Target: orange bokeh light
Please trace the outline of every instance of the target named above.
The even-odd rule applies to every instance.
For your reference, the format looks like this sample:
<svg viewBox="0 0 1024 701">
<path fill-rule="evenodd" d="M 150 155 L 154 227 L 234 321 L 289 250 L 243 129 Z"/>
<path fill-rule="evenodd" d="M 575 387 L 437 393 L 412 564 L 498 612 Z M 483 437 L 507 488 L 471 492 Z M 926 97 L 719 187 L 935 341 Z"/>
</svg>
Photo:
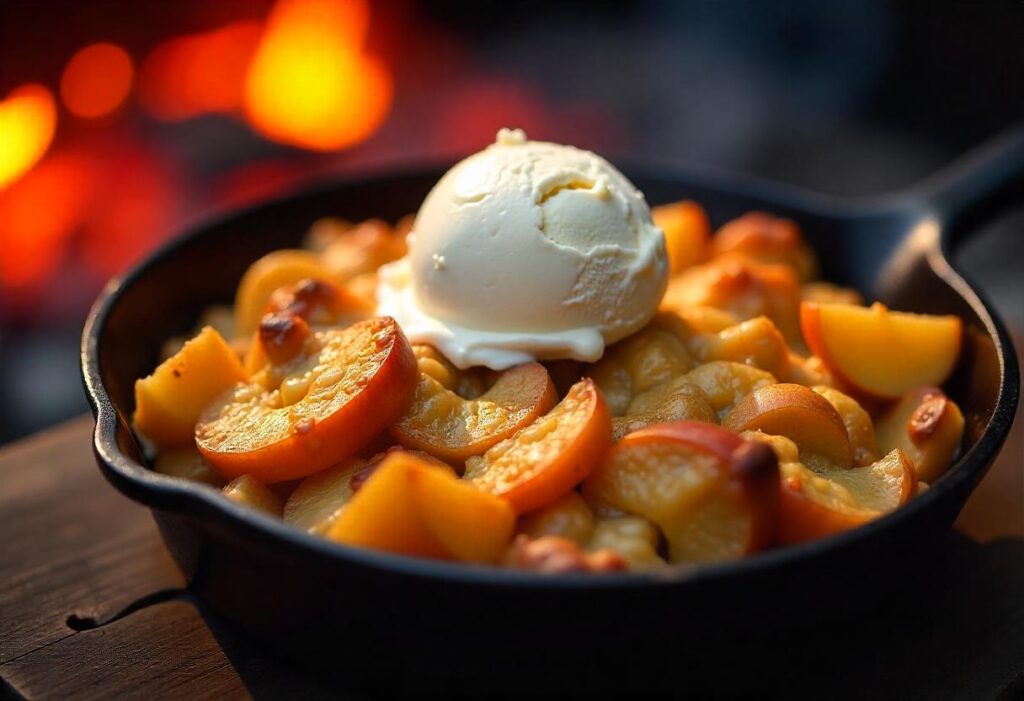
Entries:
<svg viewBox="0 0 1024 701">
<path fill-rule="evenodd" d="M 83 217 L 92 196 L 94 182 L 89 159 L 78 153 L 59 153 L 48 157 L 22 179 L 0 193 L 0 248 L 4 253 L 0 257 L 0 280 L 3 288 L 23 292 L 35 289 L 47 282 L 60 264 L 68 240 Z"/>
<path fill-rule="evenodd" d="M 139 94 L 141 104 L 148 112 L 159 119 L 170 121 L 184 119 L 209 113 L 229 113 L 241 111 L 242 95 L 246 72 L 262 33 L 262 23 L 255 21 L 238 21 L 209 32 L 174 38 L 158 46 L 145 60 L 140 71 Z"/>
<path fill-rule="evenodd" d="M 268 19 L 267 27 L 249 69 L 245 84 L 245 113 L 255 130 L 271 140 L 313 150 L 330 151 L 353 145 L 367 138 L 380 127 L 390 108 L 393 91 L 393 77 L 382 63 L 362 52 L 369 23 L 369 7 L 361 0 L 279 0 Z"/>
<path fill-rule="evenodd" d="M 0 102 L 0 189 L 14 182 L 40 160 L 52 142 L 56 127 L 57 117 L 55 101 L 49 90 L 39 84 L 26 84 L 12 91 L 6 99 Z"/>
<path fill-rule="evenodd" d="M 134 72 L 131 58 L 121 47 L 108 43 L 97 43 L 84 47 L 75 54 L 65 68 L 61 78 L 60 91 L 62 101 L 69 111 L 78 116 L 88 118 L 101 117 L 114 111 L 124 102 L 131 88 Z"/>
</svg>

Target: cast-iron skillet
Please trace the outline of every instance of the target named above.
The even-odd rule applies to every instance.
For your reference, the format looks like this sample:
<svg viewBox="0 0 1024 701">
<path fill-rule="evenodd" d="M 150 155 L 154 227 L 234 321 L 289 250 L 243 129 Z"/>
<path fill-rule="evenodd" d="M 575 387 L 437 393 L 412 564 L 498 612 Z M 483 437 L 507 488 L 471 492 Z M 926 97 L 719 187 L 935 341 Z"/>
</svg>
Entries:
<svg viewBox="0 0 1024 701">
<path fill-rule="evenodd" d="M 665 574 L 548 577 L 402 557 L 340 546 L 228 501 L 212 488 L 151 472 L 130 429 L 134 380 L 151 372 L 163 340 L 191 328 L 199 312 L 209 303 L 230 301 L 244 269 L 264 252 L 297 245 L 310 223 L 322 216 L 395 219 L 416 209 L 443 169 L 354 179 L 236 213 L 169 244 L 103 291 L 85 325 L 81 354 L 85 386 L 97 420 L 94 448 L 102 473 L 120 492 L 150 508 L 168 547 L 198 597 L 217 613 L 325 670 L 338 671 L 387 689 L 428 681 L 485 681 L 484 689 L 538 691 L 541 681 L 600 689 L 684 666 L 685 686 L 691 689 L 712 649 L 727 652 L 734 642 L 852 614 L 901 589 L 906 564 L 943 536 L 996 455 L 1010 427 L 1019 392 L 1018 364 L 1005 329 L 983 298 L 948 263 L 957 243 L 1024 190 L 1024 130 L 984 147 L 923 184 L 897 196 L 858 201 L 829 198 L 749 178 L 705 171 L 620 165 L 653 204 L 691 197 L 706 206 L 714 225 L 752 209 L 765 209 L 797 220 L 822 261 L 825 278 L 854 286 L 898 309 L 959 315 L 966 323 L 964 351 L 947 389 L 968 416 L 963 455 L 949 473 L 903 508 L 864 527 L 831 539 L 765 553 L 739 562 Z"/>
</svg>

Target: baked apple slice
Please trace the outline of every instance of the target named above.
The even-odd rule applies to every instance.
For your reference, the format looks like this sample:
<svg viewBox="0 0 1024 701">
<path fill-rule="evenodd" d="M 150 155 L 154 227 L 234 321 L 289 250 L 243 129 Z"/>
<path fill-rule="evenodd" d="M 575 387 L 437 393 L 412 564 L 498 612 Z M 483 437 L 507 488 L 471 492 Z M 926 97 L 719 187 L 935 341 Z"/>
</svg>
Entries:
<svg viewBox="0 0 1024 701">
<path fill-rule="evenodd" d="M 811 388 L 828 401 L 841 417 L 844 423 L 853 453 L 853 465 L 860 467 L 872 464 L 879 459 L 880 455 L 873 421 L 867 411 L 852 397 L 834 388 L 823 385 L 817 385 Z"/>
<path fill-rule="evenodd" d="M 228 499 L 273 516 L 281 517 L 283 508 L 282 501 L 273 491 L 250 475 L 243 475 L 234 479 L 223 488 L 222 492 Z"/>
<path fill-rule="evenodd" d="M 280 288 L 308 278 L 324 279 L 329 277 L 329 273 L 316 255 L 308 251 L 300 250 L 282 249 L 268 254 L 254 262 L 243 276 L 236 293 L 234 312 L 234 327 L 236 335 L 247 336 L 255 332 L 263 315 L 265 308 L 273 293 Z"/>
<path fill-rule="evenodd" d="M 167 448 L 192 446 L 196 424 L 205 406 L 226 390 L 244 379 L 245 372 L 236 354 L 219 334 L 211 327 L 204 327 L 196 337 L 186 342 L 178 352 L 159 365 L 151 375 L 136 381 L 134 422 L 136 429 L 162 450 Z"/>
<path fill-rule="evenodd" d="M 479 455 L 533 421 L 553 407 L 558 399 L 555 388 L 544 366 L 535 362 L 522 364 L 502 372 L 492 387 L 475 399 L 466 399 L 428 374 L 431 368 L 423 366 L 436 361 L 420 358 L 421 372 L 412 403 L 407 411 L 391 428 L 391 435 L 402 445 L 428 453 L 458 466 L 472 456 Z"/>
<path fill-rule="evenodd" d="M 782 475 L 781 510 L 779 537 L 782 542 L 791 544 L 829 536 L 860 526 L 904 504 L 916 493 L 916 479 L 912 463 L 901 450 L 895 449 L 870 466 L 849 469 L 833 468 L 815 472 L 799 462 L 783 462 L 780 467 Z"/>
<path fill-rule="evenodd" d="M 793 220 L 777 217 L 767 212 L 753 211 L 726 223 L 719 229 L 711 240 L 711 252 L 714 257 L 740 257 L 763 263 L 780 264 L 792 268 L 804 282 L 815 277 L 818 266 L 814 253 L 805 243 L 798 225 Z"/>
<path fill-rule="evenodd" d="M 769 372 L 744 364 L 727 361 L 713 361 L 701 365 L 685 375 L 681 381 L 694 385 L 702 390 L 719 418 L 723 418 L 747 395 L 759 389 L 776 383 L 776 378 Z M 639 409 L 640 401 L 630 407 Z M 652 392 L 647 398 L 658 396 Z"/>
<path fill-rule="evenodd" d="M 595 527 L 595 516 L 586 502 L 577 491 L 571 490 L 555 501 L 542 508 L 524 515 L 520 520 L 518 531 L 534 539 L 546 536 L 558 536 L 566 538 L 581 546 L 585 546 L 589 542 Z"/>
<path fill-rule="evenodd" d="M 418 458 L 403 450 L 388 456 L 360 487 L 328 531 L 328 537 L 341 543 L 384 550 L 402 554 L 479 563 L 494 563 L 500 558 L 511 538 L 515 527 L 515 514 L 507 502 L 459 480 L 450 470 Z"/>
<path fill-rule="evenodd" d="M 366 460 L 356 457 L 352 457 L 332 467 L 309 476 L 302 480 L 289 497 L 284 507 L 283 516 L 285 521 L 315 534 L 326 534 L 356 492 L 387 457 L 404 449 L 394 447 L 378 453 Z M 454 473 L 450 466 L 423 453 L 413 452 L 414 457 Z"/>
<path fill-rule="evenodd" d="M 766 317 L 760 316 L 740 323 L 713 334 L 695 334 L 689 342 L 689 348 L 701 362 L 720 361 L 729 361 L 745 364 L 771 372 L 777 376 L 787 371 L 790 361 L 790 351 L 781 333 L 772 321 Z"/>
<path fill-rule="evenodd" d="M 689 269 L 671 278 L 660 306 L 662 310 L 683 313 L 690 308 L 710 306 L 730 313 L 742 321 L 765 315 L 772 320 L 790 343 L 801 343 L 799 319 L 800 285 L 798 275 L 787 265 L 761 263 L 747 259 L 724 257 Z"/>
<path fill-rule="evenodd" d="M 918 479 L 929 483 L 933 482 L 949 468 L 961 444 L 964 427 L 964 417 L 958 406 L 938 388 L 933 386 L 922 386 L 908 393 L 877 422 L 879 446 L 884 450 L 902 449 L 912 461 Z"/>
<path fill-rule="evenodd" d="M 803 302 L 800 313 L 803 335 L 810 349 L 824 361 L 831 371 L 843 384 L 857 392 L 885 399 L 897 399 L 921 385 L 940 385 L 949 377 L 959 356 L 963 324 L 958 317 L 924 315 L 890 311 L 883 305 L 877 303 L 869 307 L 840 304 L 823 304 Z"/>
<path fill-rule="evenodd" d="M 595 551 L 606 549 L 615 552 L 625 560 L 630 570 L 641 571 L 655 570 L 665 567 L 667 563 L 658 552 L 661 536 L 656 526 L 650 520 L 640 517 L 625 516 L 602 519 L 595 524 L 588 546 L 588 550 Z"/>
<path fill-rule="evenodd" d="M 611 443 L 611 419 L 601 394 L 590 378 L 585 378 L 572 387 L 563 400 L 545 415 L 539 417 L 511 437 L 497 444 L 482 455 L 469 458 L 466 462 L 465 479 L 482 490 L 501 496 L 510 502 L 518 514 L 543 507 L 559 498 L 585 478 L 599 461 Z"/>
<path fill-rule="evenodd" d="M 717 422 L 717 416 L 709 397 L 700 387 L 689 381 L 687 374 L 639 394 L 632 400 L 625 415 L 613 418 L 613 440 L 617 441 L 629 433 L 655 424 L 689 420 L 713 423 Z"/>
<path fill-rule="evenodd" d="M 707 248 L 711 232 L 707 215 L 702 206 L 693 201 L 686 200 L 651 208 L 653 223 L 663 231 L 671 274 L 673 275 L 704 261 L 708 253 Z"/>
<path fill-rule="evenodd" d="M 782 383 L 762 387 L 745 396 L 722 421 L 723 426 L 738 433 L 750 430 L 758 430 L 768 434 L 781 435 L 790 438 L 800 447 L 801 453 L 806 452 L 823 457 L 834 465 L 846 468 L 853 466 L 853 451 L 844 421 L 832 404 L 819 394 L 801 385 Z"/>
<path fill-rule="evenodd" d="M 323 264 L 335 278 L 347 282 L 357 276 L 374 272 L 382 265 L 402 257 L 407 251 L 405 236 L 412 220 L 403 220 L 394 229 L 387 223 L 378 219 L 370 219 L 337 233 L 323 251 L 321 257 Z"/>
<path fill-rule="evenodd" d="M 291 312 L 305 319 L 311 326 L 346 326 L 368 317 L 372 314 L 373 306 L 363 298 L 353 294 L 344 287 L 322 278 L 305 278 L 295 283 L 278 288 L 271 294 L 263 313 Z"/>
<path fill-rule="evenodd" d="M 673 327 L 680 321 L 667 315 L 659 315 L 643 329 L 610 347 L 599 361 L 591 366 L 589 374 L 603 394 L 612 416 L 623 416 L 629 404 L 636 395 L 688 372 L 696 365 L 679 333 Z"/>
<path fill-rule="evenodd" d="M 188 480 L 207 484 L 219 488 L 224 487 L 225 481 L 209 464 L 199 453 L 194 444 L 187 447 L 161 450 L 156 457 L 153 467 L 159 473 Z"/>
<path fill-rule="evenodd" d="M 201 453 L 221 474 L 231 478 L 249 473 L 266 484 L 304 477 L 338 463 L 356 452 L 407 411 L 419 376 L 411 347 L 393 319 L 383 317 L 362 321 L 346 329 L 332 329 L 313 333 L 301 354 L 282 366 L 270 366 L 226 392 L 205 409 L 195 429 L 195 441 Z"/>
<path fill-rule="evenodd" d="M 601 464 L 584 483 L 583 494 L 598 510 L 608 506 L 626 513 L 644 517 L 657 524 L 668 541 L 670 560 L 675 563 L 705 563 L 739 558 L 769 545 L 775 536 L 779 489 L 778 465 L 775 454 L 768 446 L 742 439 L 734 433 L 714 425 L 696 422 L 680 422 L 653 426 L 628 435 L 613 447 Z"/>
</svg>

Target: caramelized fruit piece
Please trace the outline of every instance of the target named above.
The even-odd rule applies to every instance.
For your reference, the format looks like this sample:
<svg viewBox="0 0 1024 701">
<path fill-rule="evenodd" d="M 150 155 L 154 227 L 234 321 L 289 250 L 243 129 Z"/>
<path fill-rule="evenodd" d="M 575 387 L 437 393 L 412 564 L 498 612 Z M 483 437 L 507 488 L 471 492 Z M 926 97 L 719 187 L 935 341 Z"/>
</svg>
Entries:
<svg viewBox="0 0 1024 701">
<path fill-rule="evenodd" d="M 625 416 L 613 417 L 613 440 L 617 441 L 629 433 L 654 424 L 686 420 L 703 421 L 713 423 L 717 421 L 716 413 L 706 393 L 683 376 L 642 393 L 633 399 L 628 408 Z"/>
<path fill-rule="evenodd" d="M 408 408 L 419 375 L 410 345 L 392 318 L 374 318 L 343 329 L 333 329 L 313 334 L 306 353 L 279 367 L 271 366 L 222 395 L 204 411 L 194 433 L 201 454 L 222 474 L 231 477 L 249 473 L 267 483 L 299 478 L 318 472 L 352 455 L 398 418 Z"/>
<path fill-rule="evenodd" d="M 873 421 L 868 413 L 856 400 L 840 391 L 830 387 L 819 385 L 812 387 L 813 391 L 819 394 L 831 404 L 842 418 L 853 450 L 853 465 L 860 467 L 872 464 L 880 458 Z"/>
<path fill-rule="evenodd" d="M 610 347 L 602 358 L 591 367 L 590 375 L 603 394 L 612 416 L 620 416 L 624 414 L 630 402 L 636 395 L 676 377 L 693 368 L 695 364 L 680 336 L 667 326 L 671 319 L 660 316 L 636 333 Z"/>
<path fill-rule="evenodd" d="M 584 483 L 583 494 L 593 504 L 608 505 L 628 513 L 645 517 L 657 524 L 669 542 L 670 561 L 692 563 L 720 561 L 737 558 L 767 546 L 774 538 L 777 514 L 779 486 L 777 459 L 771 449 L 759 443 L 744 441 L 734 433 L 710 424 L 694 422 L 679 422 L 655 426 L 630 434 L 613 447 L 601 464 Z"/>
<path fill-rule="evenodd" d="M 786 368 L 779 376 L 779 381 L 804 385 L 809 387 L 819 385 L 831 386 L 835 384 L 833 376 L 820 358 L 813 356 L 806 357 L 790 351 L 789 360 Z"/>
<path fill-rule="evenodd" d="M 284 507 L 283 517 L 285 521 L 310 532 L 318 534 L 326 534 L 354 493 L 353 484 L 358 486 L 359 480 L 354 480 L 357 474 L 368 469 L 367 461 L 357 458 L 351 458 L 332 467 L 305 478 L 291 495 Z"/>
<path fill-rule="evenodd" d="M 488 388 L 486 368 L 472 368 L 465 370 L 460 370 L 432 346 L 421 344 L 415 344 L 413 350 L 421 373 L 434 379 L 446 389 L 454 392 L 465 399 L 475 399 L 480 397 Z"/>
<path fill-rule="evenodd" d="M 949 468 L 961 444 L 964 427 L 964 417 L 958 406 L 936 387 L 922 386 L 906 394 L 877 424 L 879 445 L 884 450 L 902 449 L 912 461 L 919 481 L 933 482 Z"/>
<path fill-rule="evenodd" d="M 517 513 L 523 513 L 549 504 L 570 490 L 591 472 L 611 443 L 611 420 L 601 394 L 589 378 L 585 378 L 571 388 L 564 399 L 547 414 L 538 418 L 511 437 L 497 444 L 481 456 L 472 457 L 467 460 L 465 478 L 482 490 L 501 496 L 510 502 Z"/>
<path fill-rule="evenodd" d="M 947 379 L 954 367 L 960 351 L 962 323 L 958 317 L 922 315 L 890 311 L 879 303 L 867 308 L 841 304 L 821 304 L 805 302 L 801 306 L 801 323 L 807 344 L 842 382 L 859 392 L 882 398 L 895 399 L 922 385 L 939 385 Z"/>
<path fill-rule="evenodd" d="M 672 314 L 678 317 L 689 329 L 687 336 L 695 334 L 716 334 L 730 327 L 740 323 L 740 319 L 733 314 L 727 311 L 708 306 L 696 306 L 683 309 L 677 309 L 670 312 L 666 311 L 660 312 L 660 314 Z"/>
<path fill-rule="evenodd" d="M 163 450 L 158 454 L 154 462 L 154 470 L 162 474 L 207 484 L 221 489 L 225 482 L 202 457 L 194 446 L 189 447 Z"/>
<path fill-rule="evenodd" d="M 593 512 L 579 493 L 573 490 L 568 492 L 562 497 L 542 508 L 524 515 L 520 520 L 519 531 L 533 539 L 551 535 L 566 538 L 581 546 L 587 545 L 595 526 L 595 518 Z"/>
<path fill-rule="evenodd" d="M 756 367 L 778 375 L 786 371 L 789 365 L 790 351 L 781 333 L 771 320 L 764 316 L 751 319 L 725 329 L 715 334 L 697 334 L 690 339 L 689 348 L 702 363 L 719 360 L 735 362 Z"/>
<path fill-rule="evenodd" d="M 592 552 L 585 552 L 574 542 L 566 538 L 548 535 L 535 539 L 521 533 L 514 540 L 502 560 L 502 566 L 545 574 L 594 573 L 623 571 L 627 569 L 627 563 L 621 556 L 609 549 L 603 549 Z"/>
<path fill-rule="evenodd" d="M 309 326 L 303 318 L 290 311 L 279 312 L 266 314 L 261 320 L 258 333 L 259 345 L 268 361 L 275 365 L 282 365 L 290 361 L 304 351 L 306 341 L 310 334 Z"/>
<path fill-rule="evenodd" d="M 723 361 L 714 361 L 702 365 L 686 374 L 682 381 L 698 387 L 706 394 L 719 418 L 726 416 L 736 404 L 751 392 L 776 383 L 776 378 L 769 372 L 738 363 Z"/>
<path fill-rule="evenodd" d="M 388 456 L 359 489 L 328 531 L 329 538 L 342 543 L 416 556 L 484 563 L 496 563 L 512 536 L 515 525 L 515 514 L 504 500 L 477 489 L 456 478 L 450 471 L 403 452 L 397 452 Z"/>
<path fill-rule="evenodd" d="M 372 218 L 357 225 L 335 237 L 322 252 L 321 257 L 323 264 L 336 279 L 347 281 L 358 275 L 375 272 L 381 265 L 391 262 L 405 255 L 407 249 L 404 230 L 394 231 L 386 222 Z"/>
<path fill-rule="evenodd" d="M 703 208 L 694 201 L 686 200 L 664 205 L 653 207 L 651 211 L 654 224 L 662 230 L 664 234 L 671 275 L 704 261 L 707 256 L 707 246 L 711 232 L 707 216 Z"/>
<path fill-rule="evenodd" d="M 723 420 L 723 426 L 738 433 L 749 430 L 759 430 L 765 433 L 785 436 L 791 439 L 799 446 L 801 451 L 824 457 L 832 463 L 841 467 L 851 467 L 853 463 L 853 451 L 843 418 L 824 397 L 801 385 L 782 383 L 760 388 L 743 398 Z"/>
<path fill-rule="evenodd" d="M 786 265 L 795 271 L 802 281 L 814 278 L 818 267 L 816 257 L 804 241 L 798 226 L 794 221 L 778 217 L 765 212 L 753 211 L 729 222 L 720 228 L 711 241 L 711 252 L 714 257 L 735 256 L 765 263 Z"/>
<path fill-rule="evenodd" d="M 421 370 L 413 401 L 406 413 L 391 427 L 391 433 L 400 444 L 426 452 L 454 464 L 461 464 L 469 457 L 479 455 L 532 422 L 553 407 L 557 400 L 555 389 L 545 368 L 537 362 L 515 366 L 501 373 L 494 385 L 477 399 L 467 400 Z"/>
<path fill-rule="evenodd" d="M 225 496 L 233 501 L 274 516 L 281 517 L 283 508 L 281 499 L 266 486 L 250 475 L 243 475 L 234 479 L 223 488 L 222 492 Z"/>
<path fill-rule="evenodd" d="M 828 536 L 854 528 L 893 510 L 908 501 L 916 492 L 916 481 L 912 464 L 901 450 L 895 449 L 872 465 L 851 469 L 833 468 L 817 473 L 798 462 L 788 462 L 781 465 L 782 476 L 780 538 L 783 543 L 796 543 Z"/>
<path fill-rule="evenodd" d="M 367 460 L 355 457 L 344 461 L 335 466 L 312 475 L 302 480 L 290 495 L 284 508 L 284 520 L 300 528 L 316 534 L 326 534 L 356 492 L 387 457 L 397 452 L 406 452 L 427 463 L 440 467 L 453 474 L 451 467 L 446 464 L 418 451 L 405 451 L 401 448 L 394 447 L 378 453 Z"/>
<path fill-rule="evenodd" d="M 661 310 L 682 312 L 691 307 L 710 306 L 726 311 L 743 320 L 766 316 L 772 320 L 790 343 L 800 343 L 799 308 L 800 295 L 799 280 L 792 269 L 783 265 L 764 264 L 742 259 L 722 258 L 689 269 L 671 279 L 661 304 Z"/>
<path fill-rule="evenodd" d="M 599 520 L 594 529 L 587 549 L 594 550 L 608 549 L 620 555 L 626 562 L 630 570 L 641 571 L 658 569 L 668 564 L 658 553 L 660 537 L 657 527 L 647 519 L 639 517 L 620 517 Z"/>
<path fill-rule="evenodd" d="M 307 251 L 284 249 L 267 254 L 252 264 L 243 276 L 236 293 L 234 312 L 234 327 L 236 335 L 247 336 L 256 331 L 265 308 L 272 295 L 278 288 L 295 283 L 307 278 L 327 278 L 328 274 L 316 255 Z"/>
<path fill-rule="evenodd" d="M 326 326 L 330 325 L 345 326 L 368 317 L 373 313 L 373 306 L 361 297 L 353 294 L 343 287 L 321 278 L 305 278 L 295 283 L 278 288 L 271 294 L 263 313 L 291 312 L 301 317 L 313 326 Z"/>
<path fill-rule="evenodd" d="M 186 342 L 177 353 L 159 365 L 150 376 L 136 381 L 134 423 L 137 430 L 161 449 L 192 445 L 196 423 L 205 406 L 220 394 L 244 378 L 245 374 L 237 356 L 220 335 L 210 327 L 204 327 L 196 337 Z"/>
</svg>

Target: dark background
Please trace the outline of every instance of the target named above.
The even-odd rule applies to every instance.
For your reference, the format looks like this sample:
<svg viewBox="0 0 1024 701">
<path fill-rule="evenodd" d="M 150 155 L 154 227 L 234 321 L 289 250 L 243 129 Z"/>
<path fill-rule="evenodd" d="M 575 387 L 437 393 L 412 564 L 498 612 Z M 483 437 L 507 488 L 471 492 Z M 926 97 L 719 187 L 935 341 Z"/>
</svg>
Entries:
<svg viewBox="0 0 1024 701">
<path fill-rule="evenodd" d="M 0 192 L 0 210 L 32 192 L 32 221 L 48 225 L 69 205 L 70 182 L 88 186 L 88 214 L 77 208 L 37 252 L 49 267 L 26 283 L 0 273 L 0 443 L 87 410 L 78 381 L 78 337 L 85 312 L 105 279 L 189 224 L 309 178 L 474 151 L 486 145 L 500 126 L 522 126 L 531 137 L 570 143 L 604 153 L 701 163 L 773 178 L 844 196 L 882 193 L 905 187 L 1024 118 L 1024 2 L 909 3 L 866 0 L 825 2 L 416 2 L 412 0 L 370 3 L 370 30 L 359 50 L 380 60 L 393 81 L 393 98 L 386 117 L 370 138 L 349 148 L 322 153 L 278 144 L 257 134 L 238 113 L 173 118 L 153 114 L 143 103 L 147 60 L 165 41 L 243 20 L 264 22 L 274 2 L 4 2 L 0 4 L 0 100 L 25 82 L 41 83 L 57 95 L 63 69 L 77 50 L 96 41 L 112 42 L 126 49 L 137 70 L 131 92 L 119 108 L 97 119 L 77 118 L 58 102 L 57 130 L 44 160 Z M 966 256 L 980 273 L 1002 264 L 1002 278 L 983 281 L 1009 314 L 1020 315 L 1021 238 L 1005 230 L 1000 238 L 989 237 Z M 16 237 L 29 235 L 0 220 L 0 270 L 18 270 Z M 71 171 L 46 181 L 47 164 L 69 163 Z"/>
</svg>

